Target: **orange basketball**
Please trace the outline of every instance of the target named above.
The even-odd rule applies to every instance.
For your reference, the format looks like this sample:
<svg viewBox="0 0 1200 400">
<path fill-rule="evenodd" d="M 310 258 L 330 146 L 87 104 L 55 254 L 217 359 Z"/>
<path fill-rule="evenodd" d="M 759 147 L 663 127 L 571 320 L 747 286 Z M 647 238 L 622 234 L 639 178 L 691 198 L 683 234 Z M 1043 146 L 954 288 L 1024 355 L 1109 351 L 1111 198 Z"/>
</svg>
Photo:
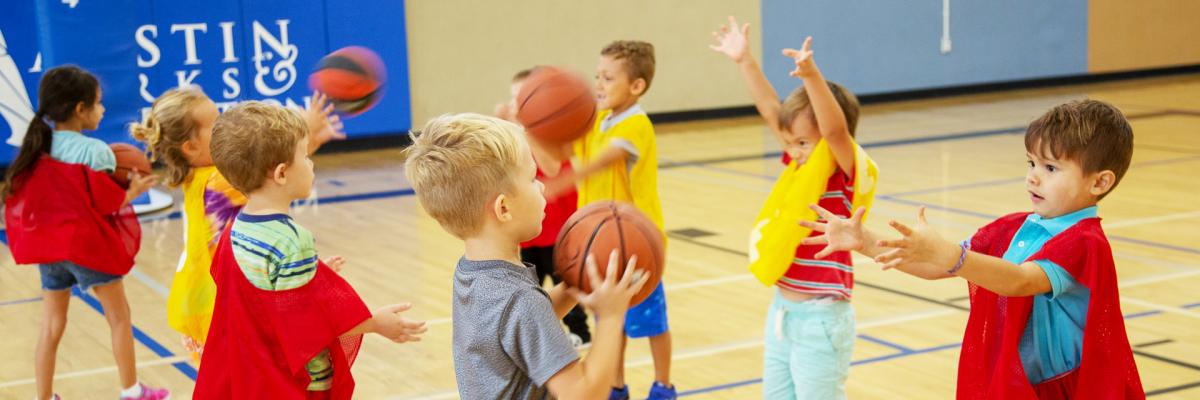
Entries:
<svg viewBox="0 0 1200 400">
<path fill-rule="evenodd" d="M 121 187 L 128 188 L 131 178 L 131 172 L 135 171 L 141 175 L 147 175 L 151 173 L 151 164 L 145 153 L 140 149 L 130 144 L 124 143 L 114 143 L 109 146 L 116 158 L 116 167 L 112 175 L 114 179 Z"/>
<path fill-rule="evenodd" d="M 630 204 L 614 202 L 599 202 L 581 208 L 568 219 L 559 234 L 557 243 L 554 249 L 555 271 L 567 285 L 590 293 L 592 289 L 586 271 L 585 261 L 588 254 L 593 254 L 601 276 L 605 276 L 612 249 L 617 249 L 619 259 L 617 273 L 623 274 L 629 258 L 637 254 L 637 269 L 648 274 L 648 280 L 638 294 L 631 300 L 630 307 L 637 305 L 652 293 L 661 279 L 665 259 L 664 245 L 662 233 L 652 221 Z"/>
<path fill-rule="evenodd" d="M 593 126 L 596 114 L 596 100 L 587 82 L 577 74 L 565 69 L 554 67 L 539 67 L 524 82 L 516 98 L 518 120 L 531 135 L 550 143 L 564 143 L 573 141 L 585 135 Z"/>
</svg>

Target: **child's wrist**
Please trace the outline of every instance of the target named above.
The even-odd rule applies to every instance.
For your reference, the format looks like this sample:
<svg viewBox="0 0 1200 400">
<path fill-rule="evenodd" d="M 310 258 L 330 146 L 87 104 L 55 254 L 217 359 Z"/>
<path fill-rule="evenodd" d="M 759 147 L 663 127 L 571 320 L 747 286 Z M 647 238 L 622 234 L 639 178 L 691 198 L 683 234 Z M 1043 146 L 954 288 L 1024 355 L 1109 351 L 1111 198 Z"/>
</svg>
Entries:
<svg viewBox="0 0 1200 400">
<path fill-rule="evenodd" d="M 956 246 L 959 251 L 957 255 L 956 261 L 952 265 L 946 272 L 951 275 L 956 275 L 965 263 L 965 259 L 969 250 L 969 243 L 965 241 L 960 244 Z"/>
</svg>

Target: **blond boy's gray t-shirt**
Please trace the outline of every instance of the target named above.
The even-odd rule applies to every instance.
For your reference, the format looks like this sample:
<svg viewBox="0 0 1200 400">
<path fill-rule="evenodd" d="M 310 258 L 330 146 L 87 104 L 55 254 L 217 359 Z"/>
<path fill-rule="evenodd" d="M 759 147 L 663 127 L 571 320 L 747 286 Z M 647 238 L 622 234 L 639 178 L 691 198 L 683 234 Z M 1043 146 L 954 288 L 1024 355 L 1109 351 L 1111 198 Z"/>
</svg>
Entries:
<svg viewBox="0 0 1200 400">
<path fill-rule="evenodd" d="M 578 359 L 578 355 L 555 314 L 549 297 L 538 283 L 532 266 L 521 266 L 498 260 L 474 261 L 461 258 L 456 268 L 453 287 L 453 354 L 456 378 L 460 395 L 464 399 L 547 399 L 552 397 L 544 385 L 548 380 L 572 362 Z"/>
</svg>

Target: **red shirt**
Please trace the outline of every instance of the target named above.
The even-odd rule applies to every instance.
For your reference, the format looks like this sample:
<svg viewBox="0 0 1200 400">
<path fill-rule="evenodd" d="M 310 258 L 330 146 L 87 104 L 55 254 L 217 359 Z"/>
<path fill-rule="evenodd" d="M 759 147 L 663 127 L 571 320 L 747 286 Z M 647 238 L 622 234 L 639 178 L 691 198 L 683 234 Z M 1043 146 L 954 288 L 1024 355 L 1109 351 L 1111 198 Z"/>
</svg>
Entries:
<svg viewBox="0 0 1200 400">
<path fill-rule="evenodd" d="M 559 194 L 555 199 L 547 199 L 545 210 L 545 217 L 542 223 L 542 230 L 540 236 L 521 244 L 521 248 L 542 247 L 551 247 L 555 245 L 559 233 L 568 218 L 577 210 L 577 190 L 573 187 Z M 559 174 L 568 173 L 572 171 L 570 160 L 562 162 Z M 537 172 L 537 179 L 545 182 L 547 178 L 539 165 Z"/>
<path fill-rule="evenodd" d="M 824 258 L 816 258 L 815 254 L 821 251 L 826 245 L 801 245 L 797 247 L 793 263 L 776 284 L 779 288 L 812 295 L 828 295 L 848 300 L 851 296 L 853 284 L 853 265 L 850 252 L 835 252 Z M 852 217 L 851 206 L 853 199 L 854 176 L 845 174 L 840 168 L 828 179 L 825 192 L 817 204 L 837 215 L 847 218 Z M 791 160 L 786 152 L 781 159 L 786 166 Z M 819 236 L 824 233 L 813 231 L 810 236 Z"/>
</svg>

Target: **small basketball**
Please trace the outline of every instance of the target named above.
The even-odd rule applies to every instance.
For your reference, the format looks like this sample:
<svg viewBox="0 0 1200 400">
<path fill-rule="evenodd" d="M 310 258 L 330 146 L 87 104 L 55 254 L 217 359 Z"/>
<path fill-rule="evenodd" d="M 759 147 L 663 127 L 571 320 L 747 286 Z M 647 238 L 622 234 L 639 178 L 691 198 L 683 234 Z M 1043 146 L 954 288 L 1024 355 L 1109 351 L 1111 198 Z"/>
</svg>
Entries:
<svg viewBox="0 0 1200 400">
<path fill-rule="evenodd" d="M 585 135 L 593 126 L 596 114 L 596 100 L 589 85 L 581 76 L 568 70 L 556 67 L 542 67 L 537 69 L 526 79 L 517 96 L 517 119 L 532 136 L 551 143 L 562 143 L 571 142 Z"/>
<path fill-rule="evenodd" d="M 124 188 L 128 188 L 131 178 L 131 173 L 135 171 L 141 175 L 149 175 L 152 169 L 151 164 L 145 153 L 137 147 L 126 143 L 114 143 L 109 146 L 115 156 L 116 162 L 116 167 L 112 175 L 117 184 Z"/>
<path fill-rule="evenodd" d="M 600 202 L 581 208 L 568 219 L 559 234 L 557 243 L 554 249 L 555 271 L 567 285 L 590 293 L 592 289 L 586 271 L 586 258 L 589 253 L 594 255 L 599 274 L 605 277 L 610 255 L 614 248 L 618 250 L 619 263 L 617 273 L 623 274 L 629 258 L 637 254 L 637 269 L 648 275 L 648 280 L 637 295 L 631 299 L 630 307 L 639 304 L 651 294 L 661 279 L 664 263 L 664 246 L 662 233 L 652 221 L 630 204 L 614 202 Z"/>
<path fill-rule="evenodd" d="M 346 116 L 358 115 L 370 109 L 381 99 L 386 81 L 386 69 L 380 57 L 373 51 L 364 47 L 350 46 L 335 51 L 322 58 L 314 71 L 309 77 L 309 85 L 312 89 L 326 94 L 337 112 Z"/>
</svg>

